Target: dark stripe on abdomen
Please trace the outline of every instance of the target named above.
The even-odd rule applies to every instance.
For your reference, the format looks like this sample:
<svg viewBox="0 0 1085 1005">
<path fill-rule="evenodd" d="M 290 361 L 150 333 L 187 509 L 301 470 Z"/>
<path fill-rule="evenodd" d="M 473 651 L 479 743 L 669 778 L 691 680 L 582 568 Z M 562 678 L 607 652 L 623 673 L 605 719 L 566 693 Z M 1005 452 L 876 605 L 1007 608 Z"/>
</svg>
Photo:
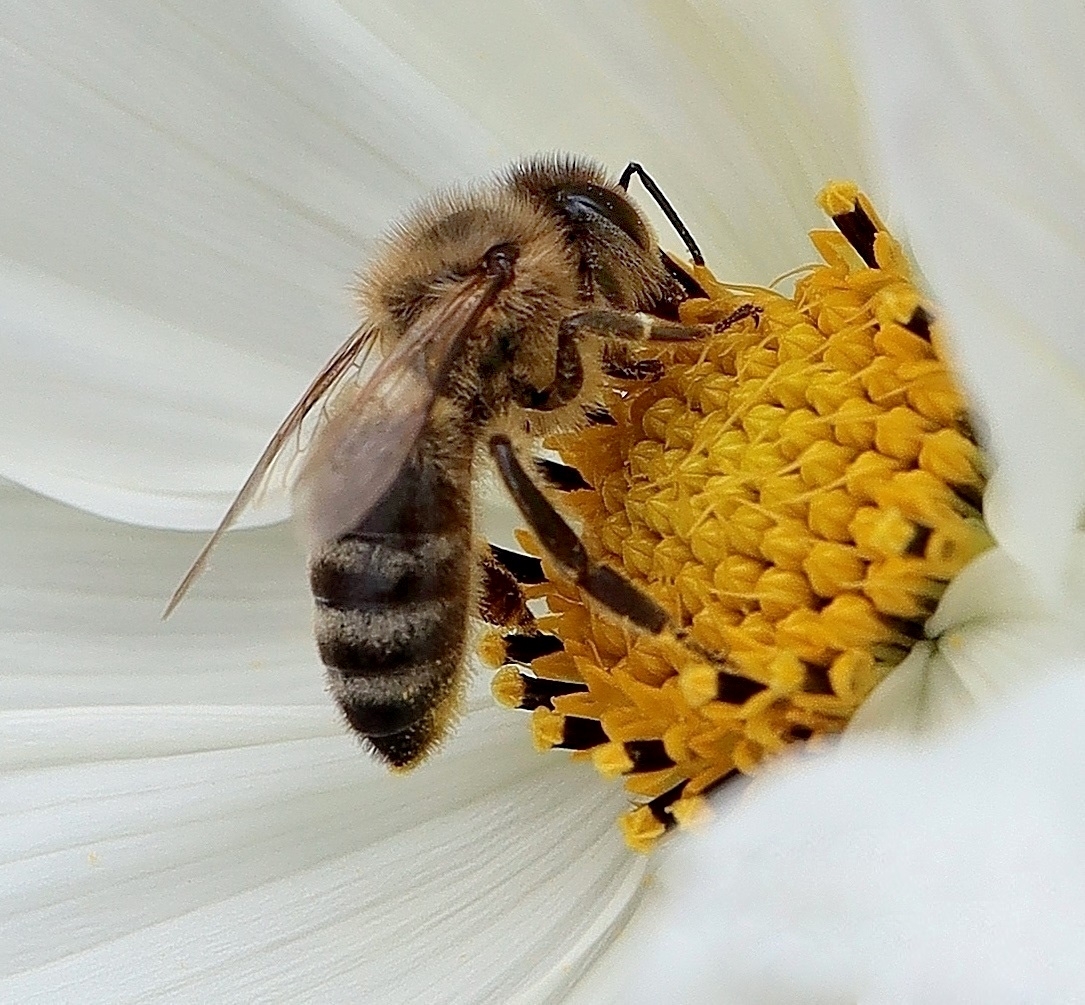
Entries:
<svg viewBox="0 0 1085 1005">
<path fill-rule="evenodd" d="M 471 558 L 467 528 L 459 533 L 392 536 L 354 532 L 326 546 L 310 563 L 310 580 L 317 606 L 315 625 L 316 638 L 324 664 L 349 676 L 366 676 L 403 670 L 417 664 L 440 659 L 450 647 L 459 653 L 464 639 Z"/>
<path fill-rule="evenodd" d="M 465 603 L 453 600 L 430 600 L 363 609 L 337 609 L 322 605 L 316 609 L 315 634 L 323 663 L 346 677 L 368 677 L 397 672 L 423 663 L 439 660 L 448 649 L 450 641 L 462 640 L 464 632 Z"/>
<path fill-rule="evenodd" d="M 310 587 L 318 605 L 344 610 L 364 609 L 376 605 L 401 604 L 415 601 L 449 598 L 457 589 L 464 590 L 461 578 L 466 568 L 464 554 L 469 544 L 461 535 L 441 534 L 405 535 L 399 536 L 351 533 L 326 546 L 310 563 Z"/>
</svg>

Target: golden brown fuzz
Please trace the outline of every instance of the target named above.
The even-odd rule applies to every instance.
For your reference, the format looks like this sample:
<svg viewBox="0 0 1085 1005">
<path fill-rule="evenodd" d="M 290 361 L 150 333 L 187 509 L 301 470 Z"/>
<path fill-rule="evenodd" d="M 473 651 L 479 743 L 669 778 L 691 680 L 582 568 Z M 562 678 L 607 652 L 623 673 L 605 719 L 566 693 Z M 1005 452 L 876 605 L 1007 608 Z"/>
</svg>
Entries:
<svg viewBox="0 0 1085 1005">
<path fill-rule="evenodd" d="M 700 816 L 708 790 L 797 740 L 840 731 L 867 695 L 910 650 L 950 579 L 991 542 L 981 516 L 985 463 L 969 426 L 964 402 L 948 371 L 933 313 L 922 301 L 900 248 L 854 185 L 834 184 L 818 198 L 839 229 L 810 235 L 825 263 L 806 270 L 790 298 L 765 289 L 728 287 L 702 268 L 693 272 L 710 299 L 689 300 L 681 307 L 683 323 L 732 321 L 709 341 L 652 348 L 666 366 L 655 383 L 612 380 L 603 401 L 616 423 L 558 435 L 547 442 L 593 486 L 564 496 L 564 508 L 580 518 L 588 551 L 648 590 L 704 649 L 726 657 L 715 664 L 675 638 L 634 631 L 591 602 L 546 564 L 547 581 L 524 590 L 548 606 L 538 628 L 558 636 L 565 649 L 500 669 L 493 690 L 503 705 L 530 709 L 537 746 L 571 748 L 609 777 L 621 776 L 636 805 L 620 821 L 629 845 L 645 851 L 669 828 Z M 490 636 L 483 647 L 492 662 L 509 658 Z"/>
</svg>

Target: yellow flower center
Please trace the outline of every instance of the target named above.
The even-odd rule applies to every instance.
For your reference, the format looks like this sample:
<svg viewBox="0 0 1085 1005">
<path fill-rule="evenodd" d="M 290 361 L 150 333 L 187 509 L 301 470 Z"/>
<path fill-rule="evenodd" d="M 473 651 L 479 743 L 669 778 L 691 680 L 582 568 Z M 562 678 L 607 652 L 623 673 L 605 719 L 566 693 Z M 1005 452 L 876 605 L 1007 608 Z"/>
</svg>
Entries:
<svg viewBox="0 0 1085 1005">
<path fill-rule="evenodd" d="M 594 605 L 546 564 L 547 581 L 524 589 L 549 609 L 526 634 L 486 637 L 480 651 L 499 669 L 493 691 L 502 705 L 530 709 L 537 747 L 573 749 L 609 778 L 621 776 L 636 805 L 619 821 L 630 846 L 645 851 L 667 830 L 700 817 L 707 792 L 793 742 L 841 730 L 864 699 L 919 638 L 948 581 L 991 542 L 980 516 L 985 464 L 968 425 L 965 405 L 947 370 L 932 312 L 924 306 L 901 250 L 854 184 L 836 183 L 818 198 L 839 229 L 810 234 L 825 263 L 806 270 L 790 298 L 765 289 L 727 286 L 699 267 L 693 273 L 709 297 L 684 304 L 682 322 L 696 324 L 742 318 L 705 342 L 673 344 L 658 354 L 666 366 L 656 382 L 613 381 L 603 401 L 614 422 L 555 437 L 548 444 L 592 486 L 566 496 L 590 551 L 653 595 L 704 650 L 726 656 L 725 670 L 676 638 L 639 633 Z"/>
</svg>

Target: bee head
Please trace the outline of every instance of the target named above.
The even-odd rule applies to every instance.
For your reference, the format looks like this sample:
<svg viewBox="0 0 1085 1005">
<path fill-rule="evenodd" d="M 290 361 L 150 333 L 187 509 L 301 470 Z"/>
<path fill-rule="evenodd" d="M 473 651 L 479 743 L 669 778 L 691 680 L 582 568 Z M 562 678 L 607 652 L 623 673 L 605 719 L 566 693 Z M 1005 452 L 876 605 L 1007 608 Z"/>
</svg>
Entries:
<svg viewBox="0 0 1085 1005">
<path fill-rule="evenodd" d="M 507 178 L 511 186 L 558 220 L 578 264 L 582 295 L 588 300 L 621 310 L 641 310 L 670 316 L 686 294 L 666 270 L 656 236 L 646 218 L 624 190 L 609 179 L 601 167 L 583 159 L 559 156 L 530 159 L 513 167 Z"/>
</svg>

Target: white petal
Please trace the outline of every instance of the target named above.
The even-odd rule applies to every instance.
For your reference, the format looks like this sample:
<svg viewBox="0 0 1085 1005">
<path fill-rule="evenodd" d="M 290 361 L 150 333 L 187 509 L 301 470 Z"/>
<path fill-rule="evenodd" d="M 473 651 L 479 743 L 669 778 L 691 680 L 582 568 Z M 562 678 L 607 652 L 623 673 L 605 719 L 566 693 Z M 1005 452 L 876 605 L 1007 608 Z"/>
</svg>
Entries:
<svg viewBox="0 0 1085 1005">
<path fill-rule="evenodd" d="M 472 716 L 442 756 L 409 778 L 392 777 L 365 759 L 345 735 L 304 736 L 296 714 L 285 717 L 279 740 L 254 741 L 251 720 L 232 741 L 219 732 L 217 710 L 144 708 L 101 712 L 82 760 L 18 771 L 2 778 L 0 937 L 7 953 L 0 993 L 5 1000 L 135 1001 L 145 996 L 187 1001 L 232 1000 L 505 1000 L 516 992 L 534 1000 L 559 992 L 606 942 L 636 896 L 643 861 L 626 852 L 613 824 L 621 796 L 602 795 L 597 777 L 531 751 L 522 722 L 496 709 Z M 50 710 L 37 718 L 39 742 L 48 745 L 79 727 L 65 710 Z M 146 752 L 117 756 L 133 735 L 145 741 Z M 212 750 L 183 735 L 182 727 L 200 739 L 220 738 Z"/>
<path fill-rule="evenodd" d="M 827 174 L 865 174 L 850 78 L 839 51 L 836 7 L 761 11 L 696 4 L 656 14 L 622 6 L 491 4 L 477 10 L 292 0 L 253 12 L 201 1 L 184 6 L 83 1 L 14 8 L 0 24 L 6 58 L 0 62 L 0 146 L 6 181 L 0 231 L 0 351 L 11 364 L 0 375 L 0 473 L 97 513 L 152 525 L 186 528 L 212 525 L 269 434 L 321 361 L 355 324 L 346 288 L 376 233 L 423 192 L 453 179 L 475 176 L 516 154 L 559 146 L 599 156 L 616 168 L 631 156 L 643 161 L 672 195 L 721 272 L 760 282 L 810 256 L 803 232 L 819 220 L 810 198 Z"/>
<path fill-rule="evenodd" d="M 1085 535 L 1077 534 L 1070 544 L 1068 585 L 1061 607 L 1049 607 L 1036 579 L 999 547 L 988 551 L 969 564 L 950 585 L 926 628 L 933 641 L 918 644 L 908 658 L 877 687 L 850 721 L 846 736 L 862 738 L 870 734 L 893 733 L 900 735 L 929 734 L 960 723 L 981 708 L 1036 684 L 1044 668 L 1085 659 Z"/>
<path fill-rule="evenodd" d="M 939 669 L 931 666 L 938 655 L 935 645 L 929 642 L 919 642 L 900 665 L 896 667 L 871 694 L 850 720 L 846 736 L 863 736 L 870 733 L 909 735 L 924 732 L 928 720 L 927 713 L 931 706 L 930 695 L 933 674 Z"/>
<path fill-rule="evenodd" d="M 995 547 L 980 555 L 966 566 L 948 586 L 935 612 L 927 623 L 927 634 L 932 637 L 978 622 L 987 622 L 998 619 L 1039 619 L 1047 616 L 1049 612 L 1039 587 L 1027 568 L 1018 565 L 1004 549 Z"/>
<path fill-rule="evenodd" d="M 0 331 L 9 335 L 0 382 L 6 417 L 0 424 L 0 457 L 5 475 L 31 488 L 94 513 L 158 526 L 203 527 L 216 524 L 244 477 L 238 457 L 256 457 L 275 422 L 298 394 L 300 369 L 261 359 L 194 332 L 182 330 L 135 309 L 10 263 L 0 267 Z M 286 511 L 277 497 L 260 514 L 264 522 L 282 518 Z"/>
<path fill-rule="evenodd" d="M 841 45 L 843 17 L 837 4 L 691 1 L 653 7 L 614 2 L 482 3 L 469 14 L 457 6 L 412 2 L 354 4 L 358 18 L 448 93 L 457 95 L 486 128 L 514 150 L 569 149 L 596 156 L 617 170 L 631 158 L 643 163 L 670 196 L 719 273 L 759 283 L 812 257 L 805 231 L 824 222 L 812 200 L 829 176 L 868 176 L 854 83 Z M 678 247 L 676 238 L 657 213 L 665 245 Z"/>
<path fill-rule="evenodd" d="M 347 288 L 375 233 L 430 187 L 476 172 L 495 158 L 494 142 L 464 114 L 332 2 L 291 3 L 244 14 L 213 4 L 188 4 L 181 14 L 166 4 L 43 3 L 7 13 L 0 25 L 0 155 L 5 166 L 5 197 L 0 208 L 0 351 L 9 363 L 0 375 L 0 472 L 92 510 L 146 523 L 191 526 L 212 522 L 286 409 L 324 359 L 356 323 Z"/>
<path fill-rule="evenodd" d="M 3 613 L 5 666 L 0 678 L 0 709 L 175 703 L 327 704 L 311 632 L 303 559 L 286 527 L 240 532 L 226 539 L 212 567 L 168 623 L 159 619 L 164 603 L 202 541 L 203 535 L 142 530 L 93 518 L 11 486 L 0 486 L 0 608 Z"/>
<path fill-rule="evenodd" d="M 1080 39 L 1085 31 L 1085 13 L 1075 3 L 1032 11 L 967 1 L 953 4 L 857 1 L 860 54 L 866 67 L 865 88 L 896 204 L 918 257 L 946 311 L 961 379 L 973 398 L 1000 468 L 988 492 L 986 516 L 1001 545 L 1019 562 L 1028 565 L 1050 595 L 1062 584 L 1068 545 L 1085 501 L 1085 331 L 1074 293 L 1085 285 L 1085 151 L 1082 140 Z"/>
<path fill-rule="evenodd" d="M 0 999 L 13 1001 L 258 1000 L 403 1000 L 443 993 L 462 1001 L 557 997 L 614 935 L 637 899 L 644 862 L 624 849 L 614 821 L 625 801 L 584 766 L 534 753 L 524 717 L 493 708 L 484 674 L 478 674 L 460 730 L 439 757 L 408 777 L 393 777 L 362 754 L 325 695 L 309 631 L 303 565 L 283 527 L 240 533 L 167 626 L 158 621 L 162 600 L 196 543 L 192 534 L 147 531 L 108 523 L 8 486 L 0 492 L 0 584 L 5 670 L 0 683 Z"/>
<path fill-rule="evenodd" d="M 622 941 L 631 973 L 621 1000 L 634 1002 L 983 1001 L 1064 1001 L 1076 999 L 1085 976 L 1085 831 L 1076 808 L 1085 778 L 1085 748 L 1079 719 L 1085 703 L 1085 681 L 1079 673 L 1021 701 L 934 749 L 868 745 L 784 767 L 735 806 L 725 807 L 704 837 L 683 843 L 640 914 L 643 924 Z"/>
</svg>

